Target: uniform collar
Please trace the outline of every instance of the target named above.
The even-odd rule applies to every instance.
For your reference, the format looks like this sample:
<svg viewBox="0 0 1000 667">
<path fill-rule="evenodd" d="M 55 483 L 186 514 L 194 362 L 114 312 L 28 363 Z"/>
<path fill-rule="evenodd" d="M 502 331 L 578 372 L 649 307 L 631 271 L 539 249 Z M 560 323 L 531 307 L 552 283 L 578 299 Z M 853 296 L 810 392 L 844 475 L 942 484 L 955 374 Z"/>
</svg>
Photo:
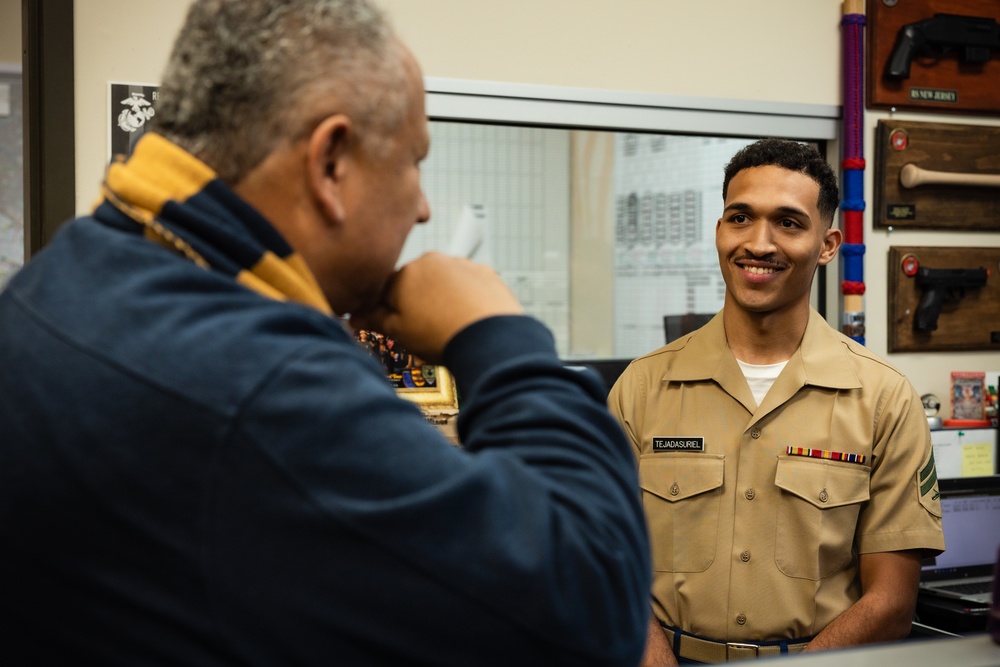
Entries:
<svg viewBox="0 0 1000 667">
<path fill-rule="evenodd" d="M 808 385 L 833 389 L 856 389 L 862 386 L 849 359 L 850 353 L 845 338 L 829 326 L 819 313 L 810 308 L 810 315 L 801 345 L 791 358 L 760 407 L 756 408 L 743 374 L 727 342 L 721 311 L 706 325 L 688 337 L 667 348 L 685 349 L 663 381 L 685 381 L 714 380 L 728 393 L 745 405 L 750 412 L 766 412 L 783 403 L 802 387 Z"/>
<path fill-rule="evenodd" d="M 850 362 L 852 355 L 849 349 L 847 338 L 829 326 L 823 317 L 812 308 L 802 344 L 795 356 L 800 358 L 803 371 L 803 384 L 807 384 L 834 389 L 859 389 L 862 385 Z"/>
</svg>

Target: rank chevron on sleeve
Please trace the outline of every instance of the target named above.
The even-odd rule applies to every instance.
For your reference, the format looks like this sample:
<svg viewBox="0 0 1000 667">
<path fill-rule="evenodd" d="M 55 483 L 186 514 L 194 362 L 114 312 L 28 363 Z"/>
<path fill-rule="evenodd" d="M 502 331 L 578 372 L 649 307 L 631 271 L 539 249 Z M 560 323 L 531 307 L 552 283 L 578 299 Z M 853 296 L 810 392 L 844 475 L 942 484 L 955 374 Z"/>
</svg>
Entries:
<svg viewBox="0 0 1000 667">
<path fill-rule="evenodd" d="M 921 497 L 936 489 L 937 476 L 934 458 L 932 450 L 926 464 L 919 472 L 920 488 Z M 938 500 L 939 492 L 935 490 L 933 500 Z"/>
</svg>

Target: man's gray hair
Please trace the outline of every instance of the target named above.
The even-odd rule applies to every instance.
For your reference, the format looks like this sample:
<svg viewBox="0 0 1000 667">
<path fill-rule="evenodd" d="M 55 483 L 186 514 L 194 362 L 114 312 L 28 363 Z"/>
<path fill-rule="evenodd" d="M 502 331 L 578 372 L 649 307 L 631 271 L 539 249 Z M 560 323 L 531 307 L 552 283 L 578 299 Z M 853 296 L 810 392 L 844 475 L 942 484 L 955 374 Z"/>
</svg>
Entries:
<svg viewBox="0 0 1000 667">
<path fill-rule="evenodd" d="M 176 40 L 161 83 L 153 129 L 205 162 L 229 183 L 236 183 L 282 143 L 305 138 L 326 116 L 340 112 L 348 115 L 363 137 L 381 145 L 404 120 L 408 105 L 404 67 L 397 41 L 383 14 L 367 0 L 194 0 Z"/>
</svg>

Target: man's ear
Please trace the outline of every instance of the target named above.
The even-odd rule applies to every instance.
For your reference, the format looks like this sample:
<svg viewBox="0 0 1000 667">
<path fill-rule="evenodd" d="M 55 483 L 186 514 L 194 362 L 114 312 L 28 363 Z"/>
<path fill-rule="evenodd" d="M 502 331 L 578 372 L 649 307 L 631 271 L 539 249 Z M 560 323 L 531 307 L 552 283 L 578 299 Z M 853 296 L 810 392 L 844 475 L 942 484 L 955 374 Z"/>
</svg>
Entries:
<svg viewBox="0 0 1000 667">
<path fill-rule="evenodd" d="M 340 224 L 345 216 L 345 208 L 343 198 L 343 185 L 350 143 L 354 140 L 352 135 L 353 129 L 350 119 L 346 115 L 338 114 L 325 118 L 313 131 L 309 138 L 308 151 L 308 172 L 309 186 L 316 201 L 329 221 Z"/>
<path fill-rule="evenodd" d="M 818 262 L 819 265 L 825 265 L 833 260 L 842 244 L 843 236 L 840 229 L 832 227 L 825 231 L 823 246 Z"/>
</svg>

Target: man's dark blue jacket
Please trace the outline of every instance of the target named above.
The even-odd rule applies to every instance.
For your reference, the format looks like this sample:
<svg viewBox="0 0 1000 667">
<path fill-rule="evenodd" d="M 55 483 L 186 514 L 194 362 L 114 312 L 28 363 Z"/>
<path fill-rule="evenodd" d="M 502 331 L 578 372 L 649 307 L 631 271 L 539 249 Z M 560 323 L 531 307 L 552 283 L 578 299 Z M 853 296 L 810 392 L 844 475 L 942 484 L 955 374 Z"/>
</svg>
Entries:
<svg viewBox="0 0 1000 667">
<path fill-rule="evenodd" d="M 631 453 L 618 426 L 604 408 L 605 393 L 598 378 L 562 367 L 547 329 L 528 317 L 496 317 L 473 324 L 449 343 L 445 359 L 463 398 L 459 428 L 464 447 L 450 445 L 412 403 L 399 399 L 379 367 L 337 320 L 306 306 L 265 298 L 148 240 L 105 204 L 94 215 L 72 222 L 0 292 L 0 617 L 1 655 L 31 664 L 174 665 L 624 665 L 638 663 L 645 637 L 649 587 L 648 548 Z"/>
</svg>

